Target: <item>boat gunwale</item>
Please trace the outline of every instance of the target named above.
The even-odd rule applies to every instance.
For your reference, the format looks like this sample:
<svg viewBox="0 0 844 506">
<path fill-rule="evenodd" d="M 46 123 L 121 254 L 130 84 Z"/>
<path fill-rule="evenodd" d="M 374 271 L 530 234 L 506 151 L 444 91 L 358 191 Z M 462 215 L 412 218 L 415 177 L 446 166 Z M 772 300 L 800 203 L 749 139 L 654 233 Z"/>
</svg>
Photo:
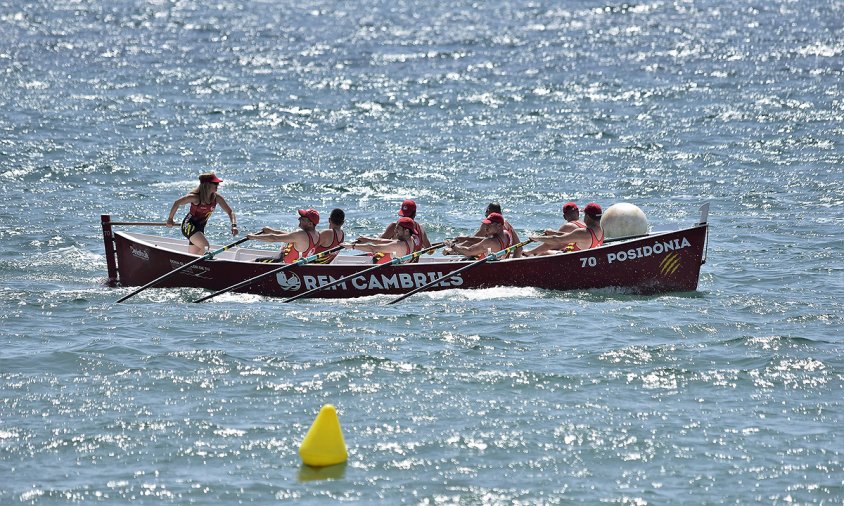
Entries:
<svg viewBox="0 0 844 506">
<path fill-rule="evenodd" d="M 542 261 L 566 255 L 588 252 L 593 254 L 609 248 L 613 248 L 630 243 L 653 239 L 658 237 L 709 226 L 709 223 L 697 223 L 692 226 L 670 230 L 653 231 L 645 235 L 633 236 L 627 238 L 609 239 L 612 241 L 596 248 L 571 252 L 560 252 L 547 255 L 492 260 L 496 263 L 509 263 L 515 261 Z M 186 248 L 186 244 L 179 245 L 180 239 L 154 235 L 122 231 L 115 231 L 114 235 L 119 235 L 129 241 L 165 252 L 192 258 L 199 258 L 203 255 L 192 254 L 185 251 L 178 251 L 173 247 L 182 247 Z M 252 259 L 227 258 L 232 254 L 236 255 L 243 250 L 252 255 L 266 255 L 275 253 L 271 250 L 248 248 L 234 248 L 216 256 L 213 261 L 221 261 L 252 265 L 257 263 Z M 475 261 L 474 259 L 435 257 L 424 258 L 420 256 L 420 261 L 411 265 L 441 265 L 445 264 L 459 266 Z M 342 262 L 327 264 L 311 264 L 312 267 L 326 268 L 335 267 L 369 266 L 374 265 L 368 262 Z M 170 244 L 164 245 L 155 243 L 145 238 L 165 240 Z M 355 256 L 349 255 L 342 255 L 345 259 L 357 258 L 366 259 L 366 255 Z M 280 265 L 275 263 L 265 265 Z M 212 244 L 211 249 L 217 247 Z M 436 259 L 436 261 L 423 261 Z"/>
</svg>

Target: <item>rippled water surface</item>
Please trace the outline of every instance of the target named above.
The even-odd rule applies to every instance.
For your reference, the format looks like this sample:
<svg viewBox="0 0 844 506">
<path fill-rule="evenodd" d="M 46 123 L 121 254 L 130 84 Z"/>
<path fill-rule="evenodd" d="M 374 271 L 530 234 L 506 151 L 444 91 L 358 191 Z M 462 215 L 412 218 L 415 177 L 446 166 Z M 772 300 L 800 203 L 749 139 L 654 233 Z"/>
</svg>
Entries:
<svg viewBox="0 0 844 506">
<path fill-rule="evenodd" d="M 844 295 L 844 116 L 842 3 L 830 1 L 601 3 L 597 2 L 441 2 L 29 1 L 0 2 L 0 503 L 128 502 L 268 503 L 280 501 L 432 504 L 681 504 L 685 503 L 840 504 L 844 501 L 844 363 L 840 333 Z M 150 289 L 119 306 L 115 301 L 131 289 L 108 287 L 99 218 L 163 222 L 171 204 L 207 169 L 225 179 L 219 190 L 236 209 L 243 233 L 268 225 L 291 230 L 299 207 L 345 208 L 349 235 L 374 234 L 394 218 L 402 198 L 413 198 L 433 240 L 474 230 L 488 201 L 500 200 L 509 219 L 522 234 L 559 224 L 562 202 L 637 203 L 657 230 L 692 225 L 703 202 L 711 202 L 709 254 L 696 292 L 643 297 L 606 290 L 567 293 L 509 288 L 421 293 L 394 307 L 384 297 L 281 303 L 256 296 L 228 295 L 194 306 L 201 290 Z M 319 470 L 302 466 L 297 449 L 322 404 L 336 405 L 350 454 L 347 465 Z M 216 243 L 227 242 L 226 219 L 218 211 L 207 231 Z M 178 231 L 146 228 L 131 230 L 176 236 Z"/>
</svg>

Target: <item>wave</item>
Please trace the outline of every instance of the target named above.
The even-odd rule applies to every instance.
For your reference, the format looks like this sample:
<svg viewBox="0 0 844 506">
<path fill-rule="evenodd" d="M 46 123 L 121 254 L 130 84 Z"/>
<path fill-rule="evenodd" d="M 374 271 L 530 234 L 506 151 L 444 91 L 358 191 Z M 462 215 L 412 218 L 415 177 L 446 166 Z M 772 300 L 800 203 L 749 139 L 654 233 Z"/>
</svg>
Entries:
<svg viewBox="0 0 844 506">
<path fill-rule="evenodd" d="M 104 270 L 105 264 L 105 254 L 94 253 L 79 246 L 68 246 L 28 255 L 0 262 L 0 272 L 29 272 L 36 271 L 49 272 L 58 275 L 69 270 L 79 272 L 91 272 L 95 270 Z"/>
</svg>

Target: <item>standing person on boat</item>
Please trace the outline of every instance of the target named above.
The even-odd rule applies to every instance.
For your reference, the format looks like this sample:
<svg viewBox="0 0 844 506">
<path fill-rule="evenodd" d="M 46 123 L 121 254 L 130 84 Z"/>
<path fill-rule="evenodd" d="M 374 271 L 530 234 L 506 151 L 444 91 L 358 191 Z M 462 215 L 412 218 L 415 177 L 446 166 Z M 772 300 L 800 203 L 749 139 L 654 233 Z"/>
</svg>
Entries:
<svg viewBox="0 0 844 506">
<path fill-rule="evenodd" d="M 189 241 L 188 252 L 192 254 L 204 254 L 209 248 L 209 243 L 204 233 L 205 227 L 217 204 L 227 213 L 231 222 L 231 232 L 233 236 L 238 234 L 238 229 L 235 214 L 224 198 L 217 191 L 219 185 L 222 181 L 215 173 L 211 172 L 199 175 L 199 185 L 188 194 L 176 200 L 172 206 L 166 223 L 167 227 L 175 226 L 174 217 L 178 208 L 186 204 L 190 204 L 189 212 L 184 218 L 181 225 L 181 232 Z"/>
<path fill-rule="evenodd" d="M 345 212 L 341 209 L 337 208 L 333 209 L 329 217 L 328 228 L 320 232 L 320 236 L 314 253 L 321 253 L 330 249 L 343 243 L 345 237 L 345 233 L 342 229 L 345 219 Z M 336 252 L 323 258 L 313 261 L 314 264 L 327 264 L 333 261 L 338 253 Z"/>
<path fill-rule="evenodd" d="M 543 235 L 553 236 L 557 236 L 577 230 L 587 228 L 586 224 L 580 220 L 580 212 L 576 203 L 572 202 L 568 202 L 563 207 L 563 215 L 565 222 L 556 230 L 548 228 L 544 230 Z M 544 243 L 524 254 L 526 256 L 535 256 L 544 254 L 553 249 L 548 243 Z"/>
<path fill-rule="evenodd" d="M 273 263 L 292 263 L 300 259 L 314 254 L 320 241 L 320 233 L 315 230 L 320 218 L 319 213 L 313 209 L 298 210 L 300 230 L 290 232 L 286 232 L 265 226 L 259 234 L 251 234 L 247 236 L 249 239 L 267 242 L 283 242 L 287 243 L 276 256 L 270 257 L 257 258 L 256 262 Z"/>
<path fill-rule="evenodd" d="M 393 239 L 384 239 L 360 238 L 349 244 L 345 245 L 347 248 L 351 248 L 376 254 L 373 258 L 373 263 L 378 264 L 387 263 L 392 260 L 394 254 L 400 257 L 404 256 L 416 251 L 420 251 L 419 242 L 415 240 L 416 234 L 416 228 L 414 220 L 409 217 L 402 217 L 396 223 L 395 231 L 396 237 Z"/>
<path fill-rule="evenodd" d="M 403 201 L 398 214 L 401 217 L 406 217 L 414 220 L 415 226 L 415 234 L 416 240 L 419 244 L 420 249 L 428 248 L 431 245 L 424 227 L 415 220 L 417 208 L 415 201 L 408 199 Z M 396 238 L 398 230 L 398 222 L 393 222 L 388 225 L 380 237 L 382 239 L 392 239 Z"/>
<path fill-rule="evenodd" d="M 485 230 L 487 235 L 480 241 L 472 240 L 468 241 L 451 243 L 449 246 L 453 252 L 469 257 L 473 257 L 479 259 L 485 258 L 488 252 L 493 253 L 503 250 L 516 243 L 511 234 L 505 227 L 505 221 L 503 217 L 500 213 L 492 212 L 482 220 L 482 225 L 486 225 L 480 230 Z M 506 254 L 503 258 L 508 258 L 510 254 Z"/>
<path fill-rule="evenodd" d="M 584 222 L 587 228 L 580 228 L 568 233 L 533 236 L 530 238 L 535 241 L 542 242 L 550 248 L 537 254 L 547 254 L 556 252 L 555 250 L 566 252 L 571 252 L 595 248 L 603 245 L 604 239 L 604 232 L 600 225 L 600 221 L 602 214 L 602 208 L 596 203 L 592 202 L 584 208 Z M 534 253 L 539 247 L 524 254 L 528 255 L 534 255 Z"/>
</svg>

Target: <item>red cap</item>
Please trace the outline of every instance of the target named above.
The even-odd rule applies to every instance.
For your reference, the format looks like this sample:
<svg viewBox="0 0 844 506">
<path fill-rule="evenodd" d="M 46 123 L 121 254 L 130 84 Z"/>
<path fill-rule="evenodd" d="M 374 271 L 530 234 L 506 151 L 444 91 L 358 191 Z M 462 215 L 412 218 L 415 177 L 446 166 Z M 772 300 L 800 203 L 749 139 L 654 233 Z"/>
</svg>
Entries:
<svg viewBox="0 0 844 506">
<path fill-rule="evenodd" d="M 591 202 L 584 208 L 584 212 L 586 215 L 596 219 L 601 217 L 602 213 L 602 208 L 597 203 Z"/>
<path fill-rule="evenodd" d="M 213 173 L 209 173 L 207 174 L 203 174 L 199 176 L 199 179 L 200 183 L 217 183 L 217 184 L 223 181 L 223 180 L 219 178 Z"/>
<path fill-rule="evenodd" d="M 398 226 L 405 228 L 409 230 L 415 234 L 416 231 L 414 219 L 407 217 L 403 217 L 398 220 L 397 225 Z"/>
<path fill-rule="evenodd" d="M 504 220 L 503 216 L 499 213 L 490 213 L 482 222 L 482 223 L 487 224 L 496 223 L 503 224 Z"/>
<path fill-rule="evenodd" d="M 567 212 L 573 210 L 579 210 L 579 209 L 576 203 L 572 202 L 568 202 L 562 208 L 564 212 Z"/>
<path fill-rule="evenodd" d="M 319 223 L 320 219 L 319 213 L 313 209 L 307 209 L 305 210 L 298 210 L 299 215 L 306 218 L 314 224 L 312 225 L 316 225 Z"/>
<path fill-rule="evenodd" d="M 399 216 L 407 217 L 411 218 L 415 216 L 416 212 L 416 203 L 412 200 L 404 200 L 398 213 Z"/>
</svg>

